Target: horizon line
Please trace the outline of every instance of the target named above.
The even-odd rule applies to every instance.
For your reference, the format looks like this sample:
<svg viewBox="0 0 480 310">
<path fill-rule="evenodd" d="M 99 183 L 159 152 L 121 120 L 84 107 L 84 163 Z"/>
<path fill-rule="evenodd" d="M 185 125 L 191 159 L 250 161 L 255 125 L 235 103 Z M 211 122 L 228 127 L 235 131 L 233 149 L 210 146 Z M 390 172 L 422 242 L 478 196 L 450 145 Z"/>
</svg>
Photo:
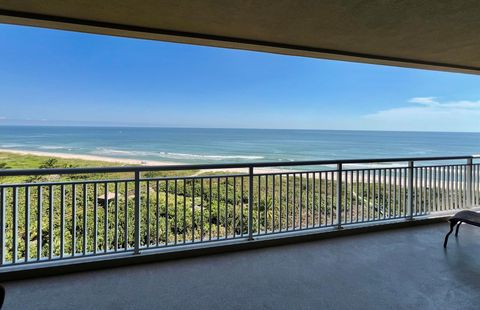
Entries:
<svg viewBox="0 0 480 310">
<path fill-rule="evenodd" d="M 393 130 L 371 129 L 338 129 L 316 128 L 258 128 L 250 127 L 252 128 L 226 127 L 198 127 L 172 126 L 150 125 L 75 125 L 66 125 L 44 124 L 0 124 L 0 127 L 55 127 L 78 128 L 152 128 L 175 129 L 212 129 L 235 130 L 276 130 L 311 131 L 346 131 L 353 132 L 351 131 L 370 132 L 399 132 L 422 133 L 469 133 L 478 134 L 480 131 L 448 131 L 426 130 Z"/>
</svg>

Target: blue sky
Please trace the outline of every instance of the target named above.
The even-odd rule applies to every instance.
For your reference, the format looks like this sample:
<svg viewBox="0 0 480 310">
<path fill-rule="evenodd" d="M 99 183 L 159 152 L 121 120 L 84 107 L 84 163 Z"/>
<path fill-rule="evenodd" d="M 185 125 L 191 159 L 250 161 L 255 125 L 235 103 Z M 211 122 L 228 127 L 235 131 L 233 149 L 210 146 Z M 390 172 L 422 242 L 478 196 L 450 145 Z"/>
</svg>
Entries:
<svg viewBox="0 0 480 310">
<path fill-rule="evenodd" d="M 480 76 L 323 60 L 245 51 L 176 44 L 7 25 L 0 25 L 0 124 L 7 125 L 11 124 L 135 126 L 331 129 L 461 131 L 480 131 Z"/>
</svg>

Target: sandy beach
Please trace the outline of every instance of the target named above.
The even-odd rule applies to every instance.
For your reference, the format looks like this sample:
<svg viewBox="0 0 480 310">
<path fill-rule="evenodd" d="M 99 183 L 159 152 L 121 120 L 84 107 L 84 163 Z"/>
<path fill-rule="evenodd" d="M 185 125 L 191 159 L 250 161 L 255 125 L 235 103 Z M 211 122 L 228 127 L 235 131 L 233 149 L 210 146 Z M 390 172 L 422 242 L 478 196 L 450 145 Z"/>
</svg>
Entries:
<svg viewBox="0 0 480 310">
<path fill-rule="evenodd" d="M 22 150 L 6 149 L 0 148 L 0 152 L 4 152 L 13 154 L 24 155 L 31 155 L 49 157 L 59 158 L 66 159 L 77 159 L 93 161 L 100 161 L 120 164 L 131 165 L 143 165 L 147 166 L 170 165 L 177 165 L 180 163 L 172 162 L 159 161 L 147 160 L 143 160 L 123 158 L 119 158 L 102 156 L 83 154 L 62 153 L 38 151 Z"/>
<path fill-rule="evenodd" d="M 49 158 L 76 159 L 91 161 L 98 161 L 125 165 L 158 166 L 187 165 L 184 163 L 149 160 L 144 160 L 125 158 L 121 158 L 102 156 L 83 154 L 61 153 L 51 152 L 23 150 L 0 148 L 0 152 L 22 155 L 28 155 L 41 156 Z M 389 178 L 384 179 L 384 177 L 371 173 L 368 177 L 366 171 L 362 180 L 362 174 L 358 174 L 359 180 L 357 180 L 357 175 L 353 172 L 347 177 L 343 173 L 343 181 L 347 183 L 355 182 L 367 183 L 371 182 L 382 183 L 386 185 L 391 183 L 400 186 L 406 186 L 406 170 L 403 170 L 403 174 L 400 174 L 396 177 Z M 209 172 L 248 173 L 248 168 L 224 168 L 222 169 L 203 169 L 191 175 L 194 176 Z M 338 175 L 326 171 L 323 173 L 307 174 L 307 171 L 303 171 L 302 178 L 336 180 Z M 255 168 L 255 174 L 284 173 L 292 174 L 296 170 L 291 170 L 276 168 Z M 443 188 L 447 186 L 439 180 L 433 180 L 432 186 Z M 400 168 L 396 170 L 400 173 Z"/>
<path fill-rule="evenodd" d="M 0 152 L 22 155 L 29 155 L 67 159 L 76 159 L 92 161 L 99 161 L 119 164 L 128 165 L 155 166 L 187 165 L 185 163 L 162 161 L 133 159 L 127 158 L 120 158 L 103 156 L 83 154 L 62 153 L 38 151 L 9 149 L 0 148 Z M 237 173 L 247 173 L 249 168 L 231 168 L 223 169 L 203 169 L 202 172 L 208 172 L 221 171 Z M 290 170 L 271 168 L 256 168 L 255 171 L 259 173 L 274 173 L 287 172 Z"/>
</svg>

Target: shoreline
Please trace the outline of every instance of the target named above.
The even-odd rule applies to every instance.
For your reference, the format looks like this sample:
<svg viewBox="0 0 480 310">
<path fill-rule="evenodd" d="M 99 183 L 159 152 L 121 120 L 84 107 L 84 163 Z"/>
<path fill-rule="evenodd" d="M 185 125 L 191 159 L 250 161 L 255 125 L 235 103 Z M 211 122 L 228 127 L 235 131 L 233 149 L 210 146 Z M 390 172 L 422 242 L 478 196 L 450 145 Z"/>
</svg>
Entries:
<svg viewBox="0 0 480 310">
<path fill-rule="evenodd" d="M 36 151 L 12 149 L 0 148 L 0 153 L 6 153 L 22 155 L 30 155 L 50 158 L 71 159 L 77 159 L 89 161 L 99 161 L 108 163 L 112 163 L 128 165 L 153 166 L 189 165 L 184 163 L 150 160 L 145 160 L 125 158 L 120 158 L 96 155 L 72 153 L 60 153 L 40 151 Z M 197 172 L 191 175 L 192 176 L 202 175 L 202 173 L 215 172 L 242 173 L 248 174 L 248 167 L 243 168 L 235 168 L 205 169 L 191 170 Z M 260 167 L 255 169 L 255 174 L 264 174 L 279 173 L 286 174 L 299 173 L 298 170 L 281 169 L 277 168 Z M 311 178 L 333 181 L 337 179 L 337 175 L 328 176 L 332 169 L 321 174 L 318 173 L 314 176 L 306 177 Z M 384 184 L 390 184 L 390 182 L 402 186 L 402 182 L 406 182 L 406 176 L 398 176 L 387 180 L 383 180 Z M 375 182 L 379 183 L 382 181 L 382 177 L 378 175 L 370 175 L 370 182 Z M 346 183 L 359 182 L 356 175 L 352 175 L 349 179 L 345 180 Z M 302 173 L 308 173 L 308 171 L 303 171 Z"/>
<path fill-rule="evenodd" d="M 22 155 L 28 155 L 66 159 L 77 159 L 91 161 L 99 161 L 119 164 L 149 166 L 162 166 L 185 165 L 189 165 L 185 163 L 163 161 L 149 160 L 144 160 L 125 158 L 110 157 L 106 156 L 84 154 L 72 153 L 62 153 L 39 151 L 22 150 L 12 149 L 0 148 L 0 152 Z M 216 172 L 221 171 L 239 173 L 248 172 L 248 167 L 244 168 L 235 168 L 213 169 L 199 169 L 203 172 Z M 262 173 L 285 173 L 290 171 L 286 169 L 266 168 L 256 168 L 256 171 Z"/>
<path fill-rule="evenodd" d="M 0 148 L 0 152 L 22 155 L 29 155 L 47 157 L 52 157 L 64 159 L 77 159 L 91 161 L 100 161 L 121 164 L 127 164 L 147 166 L 160 165 L 182 165 L 183 163 L 149 160 L 143 160 L 124 158 L 111 157 L 105 156 L 84 154 L 72 153 L 60 153 L 54 152 L 36 151 L 24 150 L 10 149 Z"/>
</svg>

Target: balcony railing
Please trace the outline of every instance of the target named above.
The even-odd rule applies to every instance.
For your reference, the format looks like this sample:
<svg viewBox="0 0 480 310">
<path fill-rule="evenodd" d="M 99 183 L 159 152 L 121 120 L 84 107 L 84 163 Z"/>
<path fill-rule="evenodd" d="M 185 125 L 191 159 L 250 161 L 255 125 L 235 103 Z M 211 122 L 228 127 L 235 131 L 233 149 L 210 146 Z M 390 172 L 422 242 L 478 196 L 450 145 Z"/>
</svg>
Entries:
<svg viewBox="0 0 480 310">
<path fill-rule="evenodd" d="M 0 263 L 2 267 L 113 254 L 121 252 L 140 254 L 148 248 L 161 252 L 165 249 L 194 244 L 213 243 L 224 240 L 252 240 L 259 236 L 274 235 L 295 231 L 334 229 L 349 225 L 394 220 L 407 220 L 442 211 L 450 211 L 480 205 L 480 165 L 470 156 L 455 157 L 403 158 L 240 164 L 158 166 L 16 170 L 0 170 Z M 26 181 L 14 183 L 4 181 L 12 177 L 28 177 Z M 267 168 L 274 169 L 279 167 L 289 168 L 278 172 L 261 172 Z M 212 174 L 212 169 L 225 170 L 245 171 Z M 203 174 L 186 172 L 206 169 L 210 171 Z"/>
</svg>

